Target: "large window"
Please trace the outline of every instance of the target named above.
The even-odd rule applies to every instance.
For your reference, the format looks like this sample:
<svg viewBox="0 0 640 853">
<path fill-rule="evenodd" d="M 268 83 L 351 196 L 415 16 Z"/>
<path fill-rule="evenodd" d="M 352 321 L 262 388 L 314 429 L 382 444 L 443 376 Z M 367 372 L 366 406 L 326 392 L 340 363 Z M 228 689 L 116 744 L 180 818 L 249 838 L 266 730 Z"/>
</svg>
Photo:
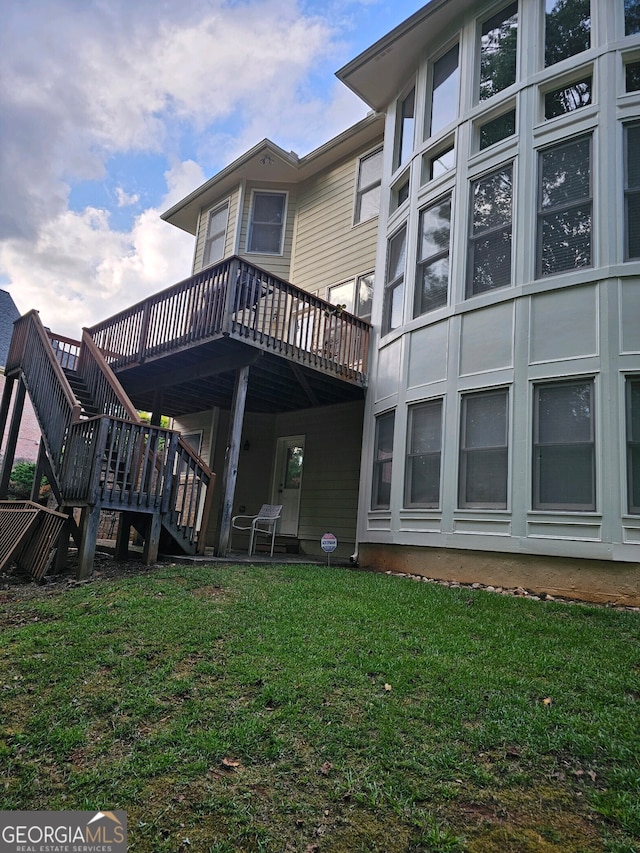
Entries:
<svg viewBox="0 0 640 853">
<path fill-rule="evenodd" d="M 374 282 L 374 274 L 370 273 L 328 288 L 327 300 L 334 305 L 343 307 L 343 309 L 365 320 L 370 322 Z"/>
<path fill-rule="evenodd" d="M 382 169 L 382 148 L 361 158 L 359 163 L 354 221 L 358 223 L 377 216 L 379 212 Z"/>
<path fill-rule="evenodd" d="M 640 258 L 640 124 L 633 124 L 625 126 L 625 258 L 630 259 Z"/>
<path fill-rule="evenodd" d="M 396 148 L 395 168 L 398 168 L 408 161 L 413 150 L 414 140 L 415 98 L 415 86 L 410 92 L 399 101 L 398 105 Z"/>
<path fill-rule="evenodd" d="M 506 389 L 502 389 L 464 395 L 462 402 L 459 493 L 459 507 L 464 508 L 482 508 L 505 509 L 507 504 L 508 446 L 508 393 Z"/>
<path fill-rule="evenodd" d="M 480 53 L 480 86 L 479 95 L 481 101 L 491 97 L 514 83 L 516 78 L 518 4 L 514 1 L 483 23 L 481 30 Z"/>
<path fill-rule="evenodd" d="M 386 509 L 390 508 L 394 428 L 395 412 L 391 411 L 376 418 L 373 469 L 372 498 L 371 509 Z"/>
<path fill-rule="evenodd" d="M 471 183 L 471 214 L 467 296 L 510 285 L 511 280 L 512 208 L 513 189 L 512 184 L 512 166 L 508 165 Z"/>
<path fill-rule="evenodd" d="M 628 513 L 640 514 L 640 377 L 636 376 L 627 380 L 627 444 L 628 476 Z"/>
<path fill-rule="evenodd" d="M 549 66 L 589 49 L 590 45 L 591 21 L 590 0 L 546 0 L 545 7 L 546 11 L 545 30 L 545 66 Z"/>
<path fill-rule="evenodd" d="M 285 193 L 255 192 L 253 196 L 253 201 L 249 226 L 247 252 L 270 254 L 282 254 L 282 249 L 285 217 L 286 197 Z"/>
<path fill-rule="evenodd" d="M 458 115 L 458 90 L 459 84 L 458 61 L 458 45 L 456 45 L 433 64 L 432 81 L 431 116 L 430 126 L 427 130 L 427 136 L 433 136 L 441 129 L 455 120 Z"/>
<path fill-rule="evenodd" d="M 382 335 L 402 325 L 403 315 L 405 267 L 406 259 L 406 225 L 389 240 L 387 250 L 387 260 L 385 286 L 382 326 Z"/>
<path fill-rule="evenodd" d="M 451 194 L 423 210 L 420 215 L 418 252 L 416 278 L 416 290 L 414 308 L 415 317 L 447 304 L 449 275 L 449 262 L 451 219 Z"/>
<path fill-rule="evenodd" d="M 591 265 L 592 200 L 591 193 L 591 136 L 586 136 L 540 151 L 538 214 L 538 276 L 552 275 L 560 272 Z"/>
<path fill-rule="evenodd" d="M 440 484 L 442 429 L 442 400 L 436 400 L 409 407 L 409 415 L 407 453 L 405 475 L 405 507 L 438 507 L 440 502 Z"/>
<path fill-rule="evenodd" d="M 631 35 L 640 32 L 640 0 L 624 0 L 625 26 L 625 35 Z"/>
<path fill-rule="evenodd" d="M 593 402 L 593 380 L 544 384 L 536 386 L 534 404 L 533 489 L 533 508 L 543 510 L 579 510 L 586 511 L 595 509 L 595 456 Z"/>
<path fill-rule="evenodd" d="M 229 205 L 226 203 L 209 213 L 204 253 L 204 261 L 203 265 L 208 265 L 216 262 L 224 257 L 226 233 L 228 220 Z"/>
</svg>

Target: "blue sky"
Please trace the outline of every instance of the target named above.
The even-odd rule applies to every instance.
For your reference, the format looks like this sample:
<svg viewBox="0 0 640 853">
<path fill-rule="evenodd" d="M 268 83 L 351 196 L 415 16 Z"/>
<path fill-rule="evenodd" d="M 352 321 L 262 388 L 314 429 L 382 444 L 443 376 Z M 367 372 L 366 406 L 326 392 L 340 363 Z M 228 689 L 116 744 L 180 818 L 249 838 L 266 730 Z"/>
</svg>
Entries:
<svg viewBox="0 0 640 853">
<path fill-rule="evenodd" d="M 21 313 L 37 308 L 44 322 L 59 333 L 80 337 L 81 329 L 190 274 L 193 239 L 158 219 L 161 213 L 266 136 L 287 150 L 305 154 L 360 119 L 368 109 L 335 78 L 335 71 L 424 5 L 420 0 L 307 0 L 183 0 L 179 3 L 151 0 L 2 0 L 3 25 L 0 29 L 0 286 L 10 291 Z"/>
</svg>

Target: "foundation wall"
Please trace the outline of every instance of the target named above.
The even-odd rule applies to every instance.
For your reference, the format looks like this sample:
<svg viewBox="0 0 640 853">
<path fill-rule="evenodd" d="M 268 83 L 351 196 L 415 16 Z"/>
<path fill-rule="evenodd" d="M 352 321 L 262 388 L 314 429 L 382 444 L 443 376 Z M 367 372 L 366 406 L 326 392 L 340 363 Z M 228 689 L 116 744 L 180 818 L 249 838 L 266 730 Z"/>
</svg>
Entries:
<svg viewBox="0 0 640 853">
<path fill-rule="evenodd" d="M 521 587 L 533 592 L 593 602 L 632 606 L 640 606 L 640 564 L 557 557 L 543 557 L 531 555 L 512 555 L 501 553 L 368 543 L 359 543 L 358 560 L 360 567 L 380 571 L 403 572 L 441 580 L 483 584 L 507 588 Z"/>
</svg>

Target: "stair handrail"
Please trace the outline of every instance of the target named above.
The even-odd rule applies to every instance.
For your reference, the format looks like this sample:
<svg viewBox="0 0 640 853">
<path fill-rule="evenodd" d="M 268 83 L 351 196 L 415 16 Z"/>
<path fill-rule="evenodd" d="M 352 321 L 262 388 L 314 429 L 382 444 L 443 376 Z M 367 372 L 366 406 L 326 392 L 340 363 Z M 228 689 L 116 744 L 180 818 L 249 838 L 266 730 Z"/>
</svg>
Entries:
<svg viewBox="0 0 640 853">
<path fill-rule="evenodd" d="M 135 423 L 143 423 L 137 410 L 112 370 L 101 351 L 85 327 L 82 336 L 82 344 L 79 357 L 77 371 L 81 378 L 86 380 L 95 402 L 100 413 L 115 417 L 124 417 Z"/>
</svg>

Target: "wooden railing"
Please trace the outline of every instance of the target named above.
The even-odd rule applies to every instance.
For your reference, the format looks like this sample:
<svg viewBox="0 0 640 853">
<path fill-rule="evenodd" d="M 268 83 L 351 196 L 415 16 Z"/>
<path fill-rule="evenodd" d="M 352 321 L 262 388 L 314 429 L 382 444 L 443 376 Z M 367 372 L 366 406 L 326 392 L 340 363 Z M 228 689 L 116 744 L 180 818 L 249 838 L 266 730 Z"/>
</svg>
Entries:
<svg viewBox="0 0 640 853">
<path fill-rule="evenodd" d="M 326 372 L 333 373 L 359 385 L 366 382 L 369 324 L 319 298 L 233 256 L 131 307 L 87 330 L 114 370 L 162 356 L 223 335 L 247 340 L 260 348 Z"/>
<path fill-rule="evenodd" d="M 58 361 L 63 369 L 76 370 L 81 346 L 80 342 L 68 337 L 52 333 L 50 330 L 46 330 L 52 347 Z"/>
<path fill-rule="evenodd" d="M 70 425 L 79 419 L 81 407 L 74 394 L 52 349 L 46 332 L 36 311 L 31 311 L 15 322 L 6 368 L 8 375 L 12 370 L 20 369 L 37 417 L 54 475 L 60 479 L 66 436 Z"/>
<path fill-rule="evenodd" d="M 77 373 L 91 391 L 94 404 L 100 413 L 117 418 L 124 418 L 136 423 L 141 423 L 138 412 L 89 334 L 83 330 L 82 344 L 77 361 Z"/>
</svg>

